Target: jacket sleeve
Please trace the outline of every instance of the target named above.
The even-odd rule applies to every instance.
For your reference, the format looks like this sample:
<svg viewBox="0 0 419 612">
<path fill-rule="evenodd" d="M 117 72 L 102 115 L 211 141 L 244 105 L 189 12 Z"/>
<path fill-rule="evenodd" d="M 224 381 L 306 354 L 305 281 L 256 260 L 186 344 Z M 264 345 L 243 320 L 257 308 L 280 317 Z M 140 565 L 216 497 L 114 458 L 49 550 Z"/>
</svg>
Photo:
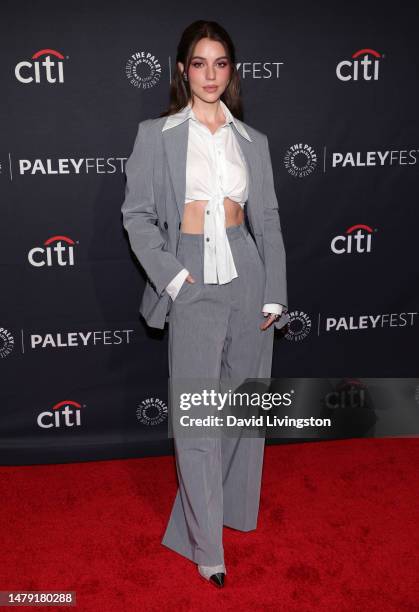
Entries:
<svg viewBox="0 0 419 612">
<path fill-rule="evenodd" d="M 170 252 L 165 250 L 166 244 L 158 225 L 159 220 L 157 213 L 153 187 L 153 165 L 155 145 L 153 141 L 153 132 L 147 126 L 147 120 L 139 123 L 138 129 L 132 152 L 125 164 L 126 181 L 125 198 L 121 208 L 123 219 L 123 225 L 128 234 L 131 247 L 157 293 L 160 297 L 169 283 L 185 266 Z"/>
<path fill-rule="evenodd" d="M 283 305 L 281 316 L 274 324 L 276 328 L 281 328 L 289 321 L 288 310 L 287 280 L 286 269 L 286 256 L 279 214 L 278 202 L 275 190 L 273 173 L 268 138 L 264 134 L 263 145 L 263 199 L 264 221 L 264 254 L 266 277 L 264 303 L 277 303 Z"/>
<path fill-rule="evenodd" d="M 270 304 L 269 303 L 263 305 L 262 312 L 265 313 L 277 314 L 280 315 L 282 311 L 283 307 L 283 305 L 274 303 Z"/>
</svg>

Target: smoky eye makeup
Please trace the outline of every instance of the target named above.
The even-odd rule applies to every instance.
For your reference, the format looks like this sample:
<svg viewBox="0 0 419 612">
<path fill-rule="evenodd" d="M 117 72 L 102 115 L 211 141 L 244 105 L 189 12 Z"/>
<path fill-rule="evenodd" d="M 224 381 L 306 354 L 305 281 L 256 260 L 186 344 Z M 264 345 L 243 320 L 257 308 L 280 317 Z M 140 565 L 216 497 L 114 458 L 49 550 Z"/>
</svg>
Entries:
<svg viewBox="0 0 419 612">
<path fill-rule="evenodd" d="M 195 62 L 191 62 L 191 66 L 195 67 L 193 68 L 197 68 L 205 63 L 198 61 L 193 61 Z M 215 64 L 224 68 L 228 66 L 228 62 L 222 61 L 220 61 Z"/>
<path fill-rule="evenodd" d="M 206 59 L 200 56 L 196 56 L 191 59 L 190 65 L 191 64 L 192 65 L 205 63 Z M 223 57 L 217 58 L 215 61 L 216 64 L 220 64 L 228 65 L 229 61 L 228 57 L 224 56 Z"/>
</svg>

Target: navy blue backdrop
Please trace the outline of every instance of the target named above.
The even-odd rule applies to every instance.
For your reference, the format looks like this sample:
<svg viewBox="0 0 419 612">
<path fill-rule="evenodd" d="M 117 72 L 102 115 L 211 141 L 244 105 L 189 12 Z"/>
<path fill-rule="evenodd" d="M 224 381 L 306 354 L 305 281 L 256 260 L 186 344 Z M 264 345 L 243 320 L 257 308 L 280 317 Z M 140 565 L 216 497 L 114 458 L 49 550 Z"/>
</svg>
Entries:
<svg viewBox="0 0 419 612">
<path fill-rule="evenodd" d="M 1 26 L 1 161 L 0 460 L 3 464 L 36 463 L 164 454 L 172 451 L 172 441 L 167 438 L 167 331 L 148 330 L 138 311 L 145 276 L 129 247 L 120 212 L 124 196 L 124 163 L 131 152 L 139 120 L 157 116 L 166 107 L 177 42 L 183 29 L 195 19 L 215 19 L 228 30 L 236 44 L 246 122 L 268 134 L 287 255 L 290 326 L 276 333 L 272 377 L 417 376 L 418 315 L 419 295 L 417 266 L 418 188 L 418 8 L 412 4 L 386 6 L 356 2 L 343 6 L 330 3 L 250 2 L 229 5 L 215 0 L 201 12 L 193 2 L 152 4 L 125 0 L 105 2 L 3 3 Z"/>
</svg>

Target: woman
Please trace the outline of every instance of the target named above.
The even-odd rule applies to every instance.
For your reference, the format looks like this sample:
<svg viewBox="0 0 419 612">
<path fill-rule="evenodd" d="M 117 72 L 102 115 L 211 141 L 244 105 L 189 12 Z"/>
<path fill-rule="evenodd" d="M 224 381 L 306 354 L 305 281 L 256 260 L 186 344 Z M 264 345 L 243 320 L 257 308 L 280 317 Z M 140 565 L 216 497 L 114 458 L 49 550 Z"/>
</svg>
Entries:
<svg viewBox="0 0 419 612">
<path fill-rule="evenodd" d="M 266 378 L 271 376 L 274 327 L 281 328 L 289 321 L 287 302 L 286 261 L 267 137 L 241 120 L 240 82 L 235 63 L 235 50 L 229 34 L 213 21 L 195 21 L 183 32 L 177 51 L 177 61 L 172 80 L 170 109 L 157 118 L 140 122 L 132 153 L 126 163 L 127 186 L 122 212 L 131 245 L 148 278 L 139 310 L 149 326 L 160 328 L 169 323 L 169 375 L 171 379 L 191 378 L 226 379 Z M 222 540 L 223 524 L 245 532 L 256 528 L 259 505 L 264 438 L 186 438 L 174 436 L 179 487 L 162 543 L 197 564 L 200 576 L 219 587 L 223 587 L 226 570 Z"/>
</svg>

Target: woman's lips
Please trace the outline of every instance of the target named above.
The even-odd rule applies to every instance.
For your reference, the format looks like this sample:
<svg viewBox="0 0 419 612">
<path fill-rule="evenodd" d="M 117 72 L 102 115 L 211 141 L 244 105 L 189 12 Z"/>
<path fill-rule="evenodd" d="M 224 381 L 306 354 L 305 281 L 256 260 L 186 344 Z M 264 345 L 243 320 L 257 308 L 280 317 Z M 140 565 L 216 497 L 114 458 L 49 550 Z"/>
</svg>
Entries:
<svg viewBox="0 0 419 612">
<path fill-rule="evenodd" d="M 206 86 L 203 88 L 207 91 L 214 91 L 219 87 L 217 86 Z"/>
</svg>

